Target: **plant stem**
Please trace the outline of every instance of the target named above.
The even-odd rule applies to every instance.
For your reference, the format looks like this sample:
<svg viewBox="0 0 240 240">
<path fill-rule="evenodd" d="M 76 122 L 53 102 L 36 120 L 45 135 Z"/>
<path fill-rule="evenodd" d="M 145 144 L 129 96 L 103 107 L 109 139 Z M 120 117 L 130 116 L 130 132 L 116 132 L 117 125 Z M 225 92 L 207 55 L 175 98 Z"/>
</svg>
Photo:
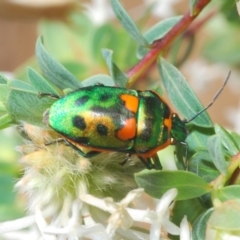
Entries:
<svg viewBox="0 0 240 240">
<path fill-rule="evenodd" d="M 193 11 L 194 15 L 193 16 L 189 10 L 182 18 L 164 37 L 153 42 L 151 49 L 138 63 L 127 72 L 127 75 L 129 79 L 129 84 L 132 84 L 136 79 L 145 74 L 146 74 L 156 62 L 157 59 L 160 54 L 167 50 L 170 45 L 179 35 L 183 33 L 192 22 L 199 14 L 203 9 L 211 0 L 199 0 L 197 4 L 195 6 Z"/>
</svg>

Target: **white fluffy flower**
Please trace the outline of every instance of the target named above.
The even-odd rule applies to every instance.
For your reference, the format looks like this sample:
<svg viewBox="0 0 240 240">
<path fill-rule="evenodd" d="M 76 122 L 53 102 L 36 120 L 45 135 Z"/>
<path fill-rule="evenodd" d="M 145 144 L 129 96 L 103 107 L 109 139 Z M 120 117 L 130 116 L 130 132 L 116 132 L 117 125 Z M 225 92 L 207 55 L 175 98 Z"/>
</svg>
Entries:
<svg viewBox="0 0 240 240">
<path fill-rule="evenodd" d="M 145 210 L 134 208 L 134 201 L 142 195 L 144 189 L 137 189 L 130 191 L 121 201 L 116 202 L 111 198 L 98 198 L 86 193 L 81 193 L 79 198 L 74 200 L 67 196 L 63 206 L 57 216 L 52 216 L 53 209 L 47 207 L 42 210 L 40 205 L 35 207 L 34 215 L 13 221 L 2 223 L 0 225 L 0 233 L 20 230 L 34 225 L 37 226 L 39 236 L 47 240 L 64 239 L 79 239 L 86 238 L 95 240 L 99 240 L 103 239 L 107 240 L 118 239 L 119 237 L 123 239 L 149 239 L 153 240 L 158 239 L 163 235 L 167 236 L 169 233 L 175 235 L 180 235 L 182 240 L 191 239 L 191 234 L 188 223 L 186 218 L 183 219 L 180 228 L 169 220 L 171 211 L 173 206 L 173 202 L 177 194 L 177 189 L 172 189 L 168 191 L 157 202 L 155 210 Z M 149 236 L 146 232 L 146 229 L 141 229 L 135 230 L 131 228 L 137 223 L 147 223 L 150 225 Z M 90 207 L 108 213 L 108 219 L 103 217 L 98 212 L 99 221 L 94 220 L 94 212 L 90 211 Z M 15 238 L 18 239 L 26 239 L 26 233 L 24 238 Z"/>
</svg>

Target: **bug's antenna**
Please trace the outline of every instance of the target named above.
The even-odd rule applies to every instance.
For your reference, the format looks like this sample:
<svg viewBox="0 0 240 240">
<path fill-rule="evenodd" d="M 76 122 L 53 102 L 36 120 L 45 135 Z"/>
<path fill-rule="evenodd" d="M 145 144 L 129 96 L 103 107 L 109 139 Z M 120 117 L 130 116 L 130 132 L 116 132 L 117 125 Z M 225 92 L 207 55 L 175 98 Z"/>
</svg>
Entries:
<svg viewBox="0 0 240 240">
<path fill-rule="evenodd" d="M 204 108 L 196 114 L 196 115 L 189 119 L 185 121 L 185 123 L 189 123 L 190 122 L 200 115 L 201 113 L 205 111 L 212 106 L 212 105 L 218 97 L 226 85 L 230 77 L 231 73 L 231 71 L 229 71 L 229 72 L 226 79 L 225 80 L 222 86 L 216 94 L 210 103 Z"/>
</svg>

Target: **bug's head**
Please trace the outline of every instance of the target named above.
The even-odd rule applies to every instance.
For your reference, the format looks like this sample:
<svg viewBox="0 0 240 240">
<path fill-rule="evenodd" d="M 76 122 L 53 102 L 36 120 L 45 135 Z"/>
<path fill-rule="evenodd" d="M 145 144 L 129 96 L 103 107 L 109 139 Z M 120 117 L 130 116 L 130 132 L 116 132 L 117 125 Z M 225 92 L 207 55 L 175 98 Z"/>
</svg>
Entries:
<svg viewBox="0 0 240 240">
<path fill-rule="evenodd" d="M 173 144 L 179 143 L 181 142 L 185 142 L 185 138 L 186 139 L 188 134 L 188 130 L 187 130 L 185 121 L 182 121 L 176 113 L 173 113 L 172 116 L 172 128 L 170 132 L 170 135 L 173 140 Z"/>
</svg>

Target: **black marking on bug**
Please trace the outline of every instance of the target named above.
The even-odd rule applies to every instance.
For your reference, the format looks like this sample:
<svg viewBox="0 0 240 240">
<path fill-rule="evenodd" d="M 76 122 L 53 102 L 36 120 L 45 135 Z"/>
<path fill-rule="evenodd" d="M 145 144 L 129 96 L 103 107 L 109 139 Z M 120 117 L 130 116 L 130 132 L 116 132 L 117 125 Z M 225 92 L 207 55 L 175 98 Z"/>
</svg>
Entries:
<svg viewBox="0 0 240 240">
<path fill-rule="evenodd" d="M 85 130 L 85 129 L 87 126 L 85 120 L 82 116 L 78 116 L 78 115 L 74 117 L 72 121 L 74 126 L 80 129 L 81 130 Z"/>
<path fill-rule="evenodd" d="M 112 94 L 101 94 L 99 97 L 99 101 L 104 101 L 102 102 L 107 101 L 112 98 Z"/>
<path fill-rule="evenodd" d="M 163 115 L 164 120 L 165 119 L 170 117 L 171 113 L 170 114 L 170 109 L 167 105 L 166 107 L 166 104 L 163 103 L 161 106 L 162 111 Z"/>
<path fill-rule="evenodd" d="M 107 136 L 108 132 L 108 129 L 105 125 L 101 124 L 97 124 L 97 131 L 100 135 Z"/>
<path fill-rule="evenodd" d="M 83 96 L 79 98 L 75 101 L 75 105 L 77 106 L 81 106 L 85 104 L 89 99 L 89 96 L 85 95 L 86 96 Z"/>
<path fill-rule="evenodd" d="M 93 106 L 91 109 L 92 112 L 100 114 L 104 114 L 110 116 L 114 121 L 118 121 L 122 116 L 127 116 L 127 118 L 130 118 L 135 116 L 135 114 L 134 114 L 127 109 L 123 107 L 122 102 L 121 104 L 117 103 L 114 106 L 106 108 L 106 107 L 97 106 Z"/>
</svg>

